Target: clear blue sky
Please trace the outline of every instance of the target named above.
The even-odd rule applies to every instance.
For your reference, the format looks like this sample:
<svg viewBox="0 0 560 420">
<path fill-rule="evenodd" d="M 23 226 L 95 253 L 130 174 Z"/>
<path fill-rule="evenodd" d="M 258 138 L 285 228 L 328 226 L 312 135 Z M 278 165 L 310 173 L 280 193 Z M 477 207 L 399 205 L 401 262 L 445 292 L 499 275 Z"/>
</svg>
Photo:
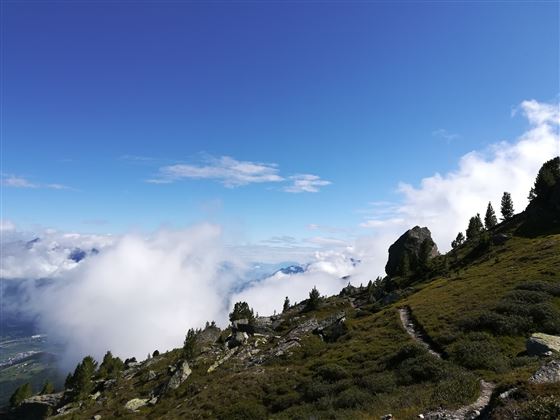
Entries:
<svg viewBox="0 0 560 420">
<path fill-rule="evenodd" d="M 424 176 L 453 169 L 461 155 L 502 139 L 514 139 L 524 128 L 525 120 L 511 117 L 511 110 L 524 99 L 555 100 L 559 92 L 559 2 L 550 2 L 191 2 L 47 2 L 6 1 L 2 2 L 2 135 L 3 217 L 27 227 L 36 224 L 65 230 L 121 233 L 129 229 L 154 229 L 163 223 L 181 227 L 202 220 L 216 221 L 244 232 L 248 240 L 257 240 L 276 235 L 305 236 L 308 223 L 355 228 L 363 218 L 359 211 L 372 201 L 395 200 L 398 181 L 416 183 Z M 285 180 L 225 187 L 225 177 L 210 175 L 224 155 L 241 162 L 276 164 L 267 169 Z M 295 174 L 312 174 L 332 183 L 318 187 L 319 192 L 288 192 Z M 176 164 L 187 165 L 191 175 L 169 178 L 163 168 Z M 196 168 L 205 173 L 193 178 Z"/>
</svg>

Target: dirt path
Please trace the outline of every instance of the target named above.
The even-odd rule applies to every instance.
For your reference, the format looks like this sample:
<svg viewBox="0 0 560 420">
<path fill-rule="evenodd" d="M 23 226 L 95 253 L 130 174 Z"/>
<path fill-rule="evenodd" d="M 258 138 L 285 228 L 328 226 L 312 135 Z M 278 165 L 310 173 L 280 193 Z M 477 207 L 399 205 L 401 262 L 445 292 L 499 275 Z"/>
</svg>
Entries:
<svg viewBox="0 0 560 420">
<path fill-rule="evenodd" d="M 416 341 L 423 346 L 433 355 L 439 358 L 442 358 L 442 354 L 435 349 L 430 343 L 428 338 L 421 330 L 415 323 L 412 318 L 410 308 L 407 307 L 398 309 L 401 322 L 407 333 Z"/>
<path fill-rule="evenodd" d="M 495 384 L 481 380 L 481 392 L 479 398 L 473 403 L 455 410 L 442 410 L 425 414 L 423 418 L 428 420 L 431 419 L 458 419 L 462 420 L 467 419 L 476 419 L 489 403 Z M 401 322 L 407 333 L 417 342 L 423 346 L 433 355 L 442 359 L 442 354 L 434 348 L 430 339 L 414 321 L 409 307 L 398 309 Z"/>
</svg>

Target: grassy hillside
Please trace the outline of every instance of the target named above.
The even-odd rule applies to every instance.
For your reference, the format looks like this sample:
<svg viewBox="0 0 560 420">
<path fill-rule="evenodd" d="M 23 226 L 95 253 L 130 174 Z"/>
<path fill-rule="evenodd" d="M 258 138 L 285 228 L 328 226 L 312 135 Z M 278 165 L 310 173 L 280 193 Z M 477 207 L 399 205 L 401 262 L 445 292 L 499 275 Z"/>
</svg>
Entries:
<svg viewBox="0 0 560 420">
<path fill-rule="evenodd" d="M 481 252 L 479 242 L 470 241 L 445 256 L 434 259 L 429 272 L 406 280 L 392 279 L 406 286 L 399 290 L 382 290 L 378 287 L 350 288 L 340 295 L 322 299 L 318 309 L 307 311 L 303 303 L 272 319 L 266 331 L 249 335 L 247 343 L 229 350 L 224 342 L 232 330 L 212 331 L 198 332 L 195 356 L 188 361 L 192 373 L 176 390 L 165 390 L 175 367 L 184 357 L 183 349 L 179 349 L 154 357 L 124 371 L 113 382 L 98 378 L 96 399 L 86 398 L 65 408 L 77 407 L 65 418 L 92 418 L 95 414 L 107 418 L 218 418 L 222 419 L 301 418 L 376 418 L 389 413 L 399 419 L 416 418 L 418 414 L 440 409 L 454 409 L 476 401 L 480 391 L 480 378 L 490 381 L 501 391 L 515 387 L 524 391 L 522 399 L 499 404 L 494 401 L 496 419 L 510 404 L 517 404 L 521 418 L 532 410 L 530 401 L 550 397 L 554 406 L 560 395 L 558 385 L 531 385 L 526 381 L 544 360 L 524 355 L 526 338 L 535 331 L 560 334 L 560 234 L 550 233 L 532 238 L 515 235 L 518 225 L 511 223 L 497 228 L 495 234 L 509 235 L 502 245 L 486 244 Z M 431 355 L 406 332 L 399 318 L 398 308 L 408 307 L 417 324 L 443 354 L 443 360 Z M 124 406 L 134 398 L 150 400 L 157 398 L 134 411 Z M 326 326 L 320 334 L 312 327 L 323 321 Z M 211 366 L 222 359 L 226 360 L 209 372 Z"/>
</svg>

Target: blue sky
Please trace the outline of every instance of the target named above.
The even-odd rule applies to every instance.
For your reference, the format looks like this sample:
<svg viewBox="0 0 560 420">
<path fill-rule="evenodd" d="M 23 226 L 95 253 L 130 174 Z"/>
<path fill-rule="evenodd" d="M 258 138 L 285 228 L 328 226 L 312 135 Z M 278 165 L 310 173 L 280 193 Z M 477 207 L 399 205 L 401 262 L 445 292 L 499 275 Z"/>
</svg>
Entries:
<svg viewBox="0 0 560 420">
<path fill-rule="evenodd" d="M 131 229 L 150 230 L 162 225 L 184 226 L 203 220 L 221 223 L 242 240 L 257 241 L 279 235 L 309 236 L 309 223 L 356 231 L 370 202 L 398 200 L 398 182 L 417 184 L 423 177 L 456 169 L 459 157 L 504 139 L 514 139 L 527 129 L 527 121 L 510 114 L 524 100 L 555 101 L 559 92 L 559 4 L 555 2 L 234 2 L 191 3 L 183 2 L 2 2 L 2 217 L 26 228 L 38 225 L 73 231 L 122 233 Z M 309 174 L 318 177 L 317 191 L 293 192 L 294 175 L 309 181 Z M 257 170 L 251 181 L 239 181 L 240 171 Z"/>
</svg>

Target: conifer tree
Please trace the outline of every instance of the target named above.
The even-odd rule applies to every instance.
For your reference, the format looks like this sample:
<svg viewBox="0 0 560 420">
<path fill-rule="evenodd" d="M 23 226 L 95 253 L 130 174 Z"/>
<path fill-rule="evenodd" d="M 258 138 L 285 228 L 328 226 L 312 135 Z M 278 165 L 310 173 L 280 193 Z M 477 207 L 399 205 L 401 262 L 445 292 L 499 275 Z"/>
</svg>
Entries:
<svg viewBox="0 0 560 420">
<path fill-rule="evenodd" d="M 484 220 L 486 230 L 487 229 L 488 230 L 497 225 L 498 223 L 497 218 L 496 216 L 493 208 L 491 202 L 489 202 L 487 208 Z"/>
<path fill-rule="evenodd" d="M 456 238 L 451 244 L 453 249 L 454 249 L 463 244 L 465 240 L 465 238 L 462 232 L 459 232 Z"/>
<path fill-rule="evenodd" d="M 469 220 L 469 224 L 466 232 L 467 240 L 471 240 L 471 239 L 479 237 L 482 232 L 484 231 L 484 227 L 481 219 L 480 214 L 477 213 L 477 215 L 473 217 Z"/>
<path fill-rule="evenodd" d="M 230 322 L 237 320 L 243 319 L 247 319 L 251 324 L 254 320 L 254 314 L 253 309 L 250 308 L 247 302 L 237 302 L 234 306 L 233 311 L 229 314 L 229 318 Z"/>
<path fill-rule="evenodd" d="M 411 272 L 410 265 L 410 258 L 408 252 L 405 251 L 402 257 L 398 267 L 397 272 L 400 276 L 406 277 L 410 276 Z"/>
<path fill-rule="evenodd" d="M 20 405 L 25 399 L 30 398 L 33 394 L 32 388 L 29 383 L 25 383 L 17 388 L 14 392 L 10 398 L 9 402 L 11 407 L 16 407 Z"/>
<path fill-rule="evenodd" d="M 77 366 L 72 376 L 67 378 L 67 383 L 69 383 L 70 387 L 73 391 L 73 396 L 75 400 L 79 400 L 84 399 L 92 392 L 94 385 L 92 380 L 97 367 L 97 362 L 90 356 L 86 356 Z"/>
<path fill-rule="evenodd" d="M 556 157 L 546 162 L 545 162 L 539 171 L 534 184 L 529 194 L 529 200 L 532 201 L 536 199 L 540 201 L 544 201 L 547 200 L 553 188 L 560 180 L 560 157 Z"/>
<path fill-rule="evenodd" d="M 40 393 L 41 395 L 45 395 L 54 393 L 55 388 L 52 382 L 48 380 L 46 380 Z"/>
<path fill-rule="evenodd" d="M 192 359 L 195 355 L 196 345 L 196 334 L 195 330 L 191 328 L 191 329 L 188 330 L 184 343 L 183 352 L 184 357 L 188 360 Z"/>
<path fill-rule="evenodd" d="M 285 311 L 289 310 L 290 306 L 290 302 L 288 296 L 286 296 L 283 306 L 283 312 L 287 312 Z"/>
<path fill-rule="evenodd" d="M 514 214 L 513 202 L 511 196 L 512 195 L 508 192 L 504 192 L 501 201 L 501 208 L 502 220 L 508 220 L 512 218 Z"/>
<path fill-rule="evenodd" d="M 306 309 L 309 310 L 313 310 L 318 308 L 320 301 L 320 294 L 316 287 L 314 286 L 310 292 L 309 294 L 309 298 L 307 302 Z"/>
</svg>

